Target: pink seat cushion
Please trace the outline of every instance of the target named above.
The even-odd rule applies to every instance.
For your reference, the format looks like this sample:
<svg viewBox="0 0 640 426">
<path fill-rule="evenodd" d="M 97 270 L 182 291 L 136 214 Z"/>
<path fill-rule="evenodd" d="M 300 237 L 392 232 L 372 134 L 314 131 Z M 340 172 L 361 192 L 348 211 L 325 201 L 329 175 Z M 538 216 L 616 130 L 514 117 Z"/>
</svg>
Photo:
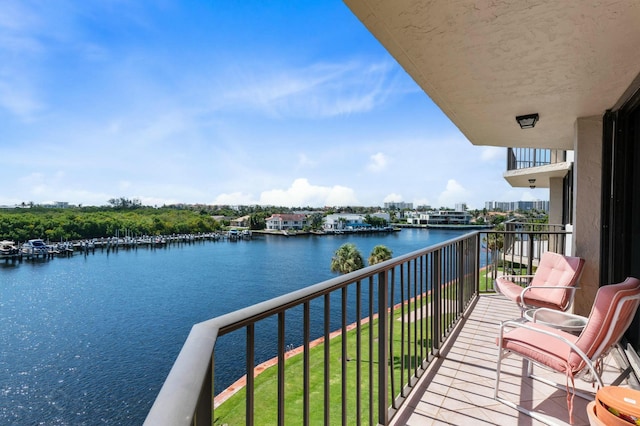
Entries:
<svg viewBox="0 0 640 426">
<path fill-rule="evenodd" d="M 560 372 L 567 372 L 567 367 L 572 375 L 581 368 L 579 360 L 570 365 L 567 362 L 571 350 L 570 346 L 559 340 L 538 332 L 524 328 L 516 328 L 504 334 L 503 339 L 503 348 L 517 353 L 523 356 Z M 531 323 L 529 325 L 537 329 L 546 330 L 565 338 L 574 344 L 579 337 L 550 327 L 539 324 Z M 498 338 L 495 344 L 499 344 Z"/>
</svg>

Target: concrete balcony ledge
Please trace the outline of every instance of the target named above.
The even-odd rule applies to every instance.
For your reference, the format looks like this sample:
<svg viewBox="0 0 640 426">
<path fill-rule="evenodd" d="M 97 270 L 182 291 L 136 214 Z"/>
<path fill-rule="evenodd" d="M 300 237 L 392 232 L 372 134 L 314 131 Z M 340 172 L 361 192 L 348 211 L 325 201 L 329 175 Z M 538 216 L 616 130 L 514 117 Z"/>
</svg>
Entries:
<svg viewBox="0 0 640 426">
<path fill-rule="evenodd" d="M 391 424 L 399 425 L 540 425 L 545 424 L 521 413 L 493 399 L 496 370 L 497 347 L 495 342 L 500 321 L 520 317 L 518 308 L 501 295 L 487 294 L 480 297 L 442 349 L 439 360 L 435 361 L 410 395 L 403 407 L 394 418 Z M 569 418 L 567 408 L 566 393 L 551 386 L 526 378 L 525 363 L 521 358 L 514 356 L 504 359 L 501 379 L 500 396 L 527 408 L 544 413 L 550 422 L 560 425 L 569 425 Z M 589 425 L 586 407 L 589 402 L 577 396 L 574 399 L 574 425 Z M 606 359 L 604 370 L 605 385 L 621 371 L 610 354 Z M 553 373 L 536 366 L 533 373 L 548 377 L 561 384 L 565 384 L 565 375 Z M 576 388 L 592 394 L 596 391 L 590 384 L 580 379 L 575 379 Z"/>
</svg>

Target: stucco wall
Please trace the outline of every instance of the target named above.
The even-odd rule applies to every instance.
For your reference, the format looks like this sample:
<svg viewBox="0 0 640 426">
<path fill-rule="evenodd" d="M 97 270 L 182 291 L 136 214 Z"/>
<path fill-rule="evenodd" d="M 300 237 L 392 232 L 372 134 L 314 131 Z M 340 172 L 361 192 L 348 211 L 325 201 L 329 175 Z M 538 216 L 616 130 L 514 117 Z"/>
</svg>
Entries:
<svg viewBox="0 0 640 426">
<path fill-rule="evenodd" d="M 574 147 L 575 156 L 574 173 L 574 254 L 583 257 L 586 261 L 580 284 L 580 288 L 577 292 L 573 312 L 583 315 L 589 314 L 596 292 L 599 287 L 600 253 L 600 235 L 601 223 L 600 219 L 601 201 L 602 131 L 602 117 L 592 117 L 580 118 L 576 121 Z"/>
</svg>

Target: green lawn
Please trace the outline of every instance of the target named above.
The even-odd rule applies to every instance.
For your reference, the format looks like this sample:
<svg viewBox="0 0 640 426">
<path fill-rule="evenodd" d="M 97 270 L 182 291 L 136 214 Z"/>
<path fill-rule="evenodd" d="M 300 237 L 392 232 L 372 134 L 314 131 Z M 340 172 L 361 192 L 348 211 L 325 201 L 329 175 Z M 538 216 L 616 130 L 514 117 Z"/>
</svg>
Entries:
<svg viewBox="0 0 640 426">
<path fill-rule="evenodd" d="M 373 333 L 374 347 L 377 340 L 377 328 L 378 320 L 374 319 L 372 323 L 361 324 L 361 360 L 357 361 L 356 329 L 346 333 L 348 358 L 346 399 L 348 424 L 356 424 L 356 420 L 359 416 L 364 424 L 369 424 L 369 389 L 373 389 L 374 419 L 375 424 L 377 409 L 377 354 L 375 348 L 372 360 L 369 356 L 369 335 Z M 405 322 L 403 335 L 402 322 L 397 320 L 402 314 L 399 308 L 393 314 L 393 335 L 394 353 L 399 354 L 403 336 L 405 343 L 405 355 L 407 351 L 406 344 L 411 344 L 411 359 L 400 360 L 396 355 L 393 359 L 395 373 L 394 378 L 394 390 L 397 395 L 401 388 L 401 372 L 405 382 L 420 360 L 419 356 L 415 356 L 416 344 L 418 353 L 421 346 L 425 357 L 429 350 L 430 344 L 430 318 L 423 318 L 413 322 Z M 285 420 L 287 424 L 301 424 L 303 415 L 303 355 L 296 355 L 285 361 Z M 255 379 L 255 424 L 264 425 L 277 424 L 277 374 L 278 366 L 274 366 L 266 370 Z M 310 349 L 310 424 L 324 424 L 324 345 L 322 344 Z M 341 358 L 342 335 L 330 340 L 330 371 L 331 383 L 330 392 L 331 398 L 329 424 L 341 424 L 342 409 Z M 245 425 L 245 389 L 242 389 L 215 410 L 215 425 Z M 361 401 L 360 416 L 356 415 L 356 392 L 357 386 L 356 373 L 359 368 L 361 373 Z M 417 326 L 419 341 L 421 325 L 425 337 L 418 343 L 414 343 L 414 331 Z M 415 309 L 413 303 L 405 306 L 405 315 Z M 369 378 L 369 363 L 373 363 L 373 384 Z M 455 291 L 446 291 L 446 298 L 455 298 Z M 389 388 L 391 393 L 391 382 Z"/>
</svg>

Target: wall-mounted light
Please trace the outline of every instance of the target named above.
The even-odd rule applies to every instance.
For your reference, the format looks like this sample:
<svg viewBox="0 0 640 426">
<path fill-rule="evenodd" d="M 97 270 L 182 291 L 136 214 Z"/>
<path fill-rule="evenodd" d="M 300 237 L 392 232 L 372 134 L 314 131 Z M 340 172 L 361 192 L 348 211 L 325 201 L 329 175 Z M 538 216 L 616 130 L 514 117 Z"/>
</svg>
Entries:
<svg viewBox="0 0 640 426">
<path fill-rule="evenodd" d="M 538 112 L 534 114 L 531 114 L 519 116 L 516 116 L 516 120 L 522 129 L 533 128 L 537 122 L 539 118 Z"/>
<path fill-rule="evenodd" d="M 536 179 L 530 179 L 528 180 L 529 182 L 530 188 L 533 189 L 537 186 L 535 186 Z"/>
</svg>

